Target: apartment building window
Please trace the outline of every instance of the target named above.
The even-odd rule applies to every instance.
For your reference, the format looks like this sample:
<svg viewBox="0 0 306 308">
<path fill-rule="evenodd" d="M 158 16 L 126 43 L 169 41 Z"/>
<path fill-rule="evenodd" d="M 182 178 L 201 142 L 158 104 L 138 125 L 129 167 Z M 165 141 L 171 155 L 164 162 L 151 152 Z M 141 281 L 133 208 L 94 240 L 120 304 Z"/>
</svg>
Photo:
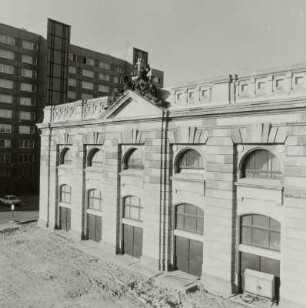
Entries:
<svg viewBox="0 0 306 308">
<path fill-rule="evenodd" d="M 114 77 L 113 80 L 114 83 L 118 83 L 119 82 L 119 78 L 118 77 Z"/>
<path fill-rule="evenodd" d="M 77 55 L 72 53 L 70 53 L 69 56 L 69 60 L 73 62 L 77 62 Z"/>
<path fill-rule="evenodd" d="M 37 50 L 37 45 L 35 43 L 28 41 L 24 41 L 23 39 L 22 44 L 22 48 L 23 48 L 31 50 Z"/>
<path fill-rule="evenodd" d="M 1 64 L 0 65 L 0 73 L 13 74 L 14 72 L 14 67 L 9 65 Z"/>
<path fill-rule="evenodd" d="M 103 61 L 99 62 L 99 68 L 106 69 L 106 70 L 110 70 L 110 64 L 105 62 L 101 62 Z"/>
<path fill-rule="evenodd" d="M 123 74 L 124 72 L 124 68 L 120 66 L 117 66 L 116 68 L 116 72 Z"/>
<path fill-rule="evenodd" d="M 10 124 L 0 124 L 0 133 L 11 133 L 12 131 L 12 125 Z"/>
<path fill-rule="evenodd" d="M 0 57 L 6 59 L 10 60 L 14 60 L 14 52 L 6 50 L 0 49 Z"/>
<path fill-rule="evenodd" d="M 0 109 L 0 117 L 3 118 L 12 118 L 12 110 L 2 109 Z"/>
<path fill-rule="evenodd" d="M 21 60 L 23 63 L 32 64 L 36 65 L 37 63 L 37 59 L 34 57 L 27 55 L 22 55 L 22 59 Z"/>
<path fill-rule="evenodd" d="M 11 140 L 9 139 L 0 139 L 0 148 L 10 148 L 11 146 Z"/>
<path fill-rule="evenodd" d="M 34 84 L 25 83 L 21 83 L 20 86 L 21 91 L 32 92 L 36 92 L 36 85 Z"/>
<path fill-rule="evenodd" d="M 35 113 L 31 112 L 24 111 L 20 111 L 19 114 L 19 119 L 22 120 L 29 120 L 34 121 L 35 119 Z"/>
<path fill-rule="evenodd" d="M 208 98 L 208 90 L 207 89 L 203 89 L 201 92 L 201 98 L 204 99 Z"/>
<path fill-rule="evenodd" d="M 36 71 L 35 71 L 28 69 L 21 69 L 21 76 L 27 78 L 32 78 L 36 79 L 37 78 L 37 74 Z"/>
<path fill-rule="evenodd" d="M 98 88 L 99 91 L 102 92 L 109 93 L 110 89 L 109 86 L 101 85 L 99 85 Z"/>
<path fill-rule="evenodd" d="M 7 103 L 11 104 L 13 101 L 13 96 L 10 95 L 0 94 L 0 103 Z"/>
<path fill-rule="evenodd" d="M 36 106 L 36 100 L 33 98 L 24 97 L 20 97 L 20 105 L 29 106 Z"/>
<path fill-rule="evenodd" d="M 86 93 L 82 93 L 81 98 L 84 99 L 89 99 L 93 98 L 93 95 L 91 94 Z"/>
<path fill-rule="evenodd" d="M 0 87 L 3 88 L 9 89 L 13 89 L 13 81 L 10 80 L 0 79 Z"/>
<path fill-rule="evenodd" d="M 68 98 L 71 99 L 76 99 L 76 92 L 72 91 L 68 91 Z"/>
<path fill-rule="evenodd" d="M 82 63 L 92 66 L 94 66 L 94 59 L 90 58 L 83 57 L 82 62 Z"/>
<path fill-rule="evenodd" d="M 108 81 L 109 83 L 110 79 L 110 76 L 109 75 L 100 73 L 99 75 L 99 79 L 101 80 Z"/>
<path fill-rule="evenodd" d="M 33 162 L 35 161 L 35 157 L 34 154 L 19 154 L 19 162 Z"/>
<path fill-rule="evenodd" d="M 94 86 L 95 85 L 91 82 L 82 81 L 82 88 L 85 89 L 93 90 Z"/>
<path fill-rule="evenodd" d="M 76 86 L 76 79 L 69 78 L 68 81 L 68 85 L 71 86 Z"/>
<path fill-rule="evenodd" d="M 10 163 L 11 161 L 11 155 L 9 154 L 0 154 L 0 163 Z"/>
<path fill-rule="evenodd" d="M 94 72 L 92 71 L 87 70 L 83 69 L 82 71 L 82 75 L 85 77 L 94 78 Z"/>
<path fill-rule="evenodd" d="M 19 140 L 18 143 L 18 147 L 21 148 L 34 148 L 35 143 L 34 142 L 33 140 Z"/>
<path fill-rule="evenodd" d="M 0 35 L 0 42 L 6 44 L 11 45 L 15 45 L 15 38 L 13 37 L 1 34 Z"/>
<path fill-rule="evenodd" d="M 258 91 L 261 92 L 265 91 L 266 85 L 265 81 L 258 81 L 257 86 Z"/>
<path fill-rule="evenodd" d="M 69 73 L 74 74 L 78 73 L 77 72 L 77 68 L 72 66 L 69 66 Z"/>
<path fill-rule="evenodd" d="M 19 128 L 19 133 L 22 134 L 34 134 L 35 132 L 35 127 L 33 126 L 20 125 Z"/>
</svg>

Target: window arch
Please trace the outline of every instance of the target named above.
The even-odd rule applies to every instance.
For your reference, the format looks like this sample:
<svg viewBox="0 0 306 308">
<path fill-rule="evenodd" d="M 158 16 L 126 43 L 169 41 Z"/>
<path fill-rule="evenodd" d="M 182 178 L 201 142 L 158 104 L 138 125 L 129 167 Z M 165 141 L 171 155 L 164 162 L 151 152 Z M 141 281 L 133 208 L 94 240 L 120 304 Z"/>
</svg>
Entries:
<svg viewBox="0 0 306 308">
<path fill-rule="evenodd" d="M 178 161 L 176 165 L 177 173 L 196 173 L 200 172 L 205 169 L 204 168 L 202 156 L 196 151 L 192 149 L 189 149 L 185 151 L 179 156 Z"/>
<path fill-rule="evenodd" d="M 64 184 L 60 186 L 60 202 L 62 202 L 70 204 L 71 202 L 71 186 L 67 185 L 68 184 Z"/>
<path fill-rule="evenodd" d="M 69 165 L 73 164 L 72 163 L 72 159 L 71 150 L 69 148 L 65 148 L 61 151 L 60 158 L 60 164 Z"/>
<path fill-rule="evenodd" d="M 204 232 L 204 211 L 198 207 L 190 204 L 181 204 L 176 206 L 175 211 L 175 225 L 176 229 L 201 234 L 205 233 Z"/>
<path fill-rule="evenodd" d="M 100 150 L 96 148 L 90 150 L 88 155 L 87 164 L 88 166 L 97 167 L 98 167 L 102 166 L 103 162 L 103 158 L 102 156 L 103 152 Z"/>
<path fill-rule="evenodd" d="M 141 149 L 133 148 L 126 153 L 124 161 L 124 169 L 136 169 L 140 170 L 144 169 L 143 156 L 142 150 Z"/>
<path fill-rule="evenodd" d="M 100 191 L 96 189 L 92 189 L 88 191 L 88 208 L 91 209 L 97 210 L 101 211 L 102 209 L 102 195 L 101 191 Z"/>
<path fill-rule="evenodd" d="M 280 223 L 277 221 L 267 216 L 255 214 L 250 215 L 246 215 L 241 217 L 241 243 L 249 245 L 277 251 L 280 251 Z"/>
<path fill-rule="evenodd" d="M 142 209 L 139 198 L 135 196 L 128 196 L 124 198 L 124 213 L 123 217 L 126 218 L 127 218 L 140 221 L 142 220 Z"/>
<path fill-rule="evenodd" d="M 280 179 L 281 173 L 281 166 L 279 161 L 277 157 L 267 150 L 260 149 L 251 152 L 246 158 L 243 164 L 242 169 L 242 178 L 251 178 L 272 179 Z"/>
</svg>

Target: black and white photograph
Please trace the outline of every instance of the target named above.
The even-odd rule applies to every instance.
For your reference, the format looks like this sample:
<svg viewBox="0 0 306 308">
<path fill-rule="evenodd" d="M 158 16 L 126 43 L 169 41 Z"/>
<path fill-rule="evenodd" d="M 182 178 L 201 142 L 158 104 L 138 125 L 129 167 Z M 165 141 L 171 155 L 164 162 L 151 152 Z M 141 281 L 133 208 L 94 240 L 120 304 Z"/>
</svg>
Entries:
<svg viewBox="0 0 306 308">
<path fill-rule="evenodd" d="M 0 308 L 83 307 L 100 308 L 306 308 L 306 0 L 0 0 Z"/>
</svg>

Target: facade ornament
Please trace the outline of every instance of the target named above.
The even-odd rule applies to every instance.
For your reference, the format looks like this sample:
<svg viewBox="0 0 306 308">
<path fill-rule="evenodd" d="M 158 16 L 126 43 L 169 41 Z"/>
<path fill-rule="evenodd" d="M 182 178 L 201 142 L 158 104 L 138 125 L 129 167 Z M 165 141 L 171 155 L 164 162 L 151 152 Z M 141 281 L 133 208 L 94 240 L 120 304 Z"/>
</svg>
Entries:
<svg viewBox="0 0 306 308">
<path fill-rule="evenodd" d="M 126 90 L 131 90 L 135 92 L 153 103 L 158 107 L 167 108 L 169 104 L 161 98 L 160 93 L 156 86 L 154 84 L 152 80 L 152 70 L 148 64 L 146 64 L 142 58 L 138 58 L 137 62 L 131 74 L 129 75 L 122 76 L 121 79 L 122 88 L 115 93 L 113 97 L 113 101 L 116 101 Z"/>
</svg>

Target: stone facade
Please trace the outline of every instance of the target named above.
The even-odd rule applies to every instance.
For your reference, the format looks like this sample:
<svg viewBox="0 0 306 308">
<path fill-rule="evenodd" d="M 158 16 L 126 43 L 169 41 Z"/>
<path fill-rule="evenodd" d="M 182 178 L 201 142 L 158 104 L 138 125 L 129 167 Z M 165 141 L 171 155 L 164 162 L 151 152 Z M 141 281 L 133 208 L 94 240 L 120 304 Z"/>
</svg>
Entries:
<svg viewBox="0 0 306 308">
<path fill-rule="evenodd" d="M 102 228 L 100 245 L 113 249 L 114 253 L 126 253 L 128 244 L 133 246 L 128 254 L 139 253 L 140 261 L 162 270 L 171 270 L 187 268 L 189 273 L 198 272 L 198 268 L 194 269 L 194 264 L 200 259 L 201 281 L 208 290 L 224 294 L 230 294 L 242 291 L 247 279 L 242 271 L 245 266 L 247 258 L 258 257 L 262 273 L 269 273 L 274 266 L 281 285 L 276 287 L 281 307 L 306 307 L 306 104 L 306 66 L 297 66 L 249 76 L 221 78 L 164 90 L 164 94 L 170 104 L 167 110 L 161 109 L 129 90 L 108 109 L 106 98 L 78 102 L 45 108 L 44 122 L 38 125 L 41 130 L 40 225 L 55 228 L 63 227 L 61 208 L 70 209 L 68 230 L 72 236 L 87 240 L 90 227 L 89 215 L 100 217 L 98 229 Z M 244 169 L 250 156 L 259 152 L 269 156 L 279 171 L 266 176 L 271 171 L 262 171 L 264 176 L 246 176 Z M 198 164 L 197 170 L 183 169 L 180 161 L 186 152 L 197 153 Z M 246 226 L 243 217 L 266 218 L 270 225 L 269 231 Z M 251 230 L 268 235 L 267 241 L 256 238 L 258 245 L 247 244 L 241 230 Z M 101 192 L 101 197 L 94 199 L 102 205 L 98 210 L 91 208 L 89 191 L 94 190 Z M 181 265 L 184 252 L 178 252 L 183 242 L 189 253 L 187 257 L 193 261 L 188 265 Z M 178 206 L 183 204 L 191 210 L 197 209 L 197 214 L 187 215 L 179 213 Z M 92 151 L 101 152 L 100 161 L 96 164 L 90 162 Z M 185 226 L 196 231 L 190 232 L 178 227 L 178 218 L 183 217 Z M 186 221 L 193 215 L 197 215 L 195 227 Z M 133 152 L 140 154 L 133 162 L 129 161 Z M 63 191 L 63 185 L 69 185 L 67 199 Z M 197 259 L 193 256 L 193 251 L 197 251 Z M 63 158 L 68 150 L 70 157 Z M 133 163 L 135 168 L 128 167 Z M 131 236 L 131 242 L 126 241 Z"/>
</svg>

